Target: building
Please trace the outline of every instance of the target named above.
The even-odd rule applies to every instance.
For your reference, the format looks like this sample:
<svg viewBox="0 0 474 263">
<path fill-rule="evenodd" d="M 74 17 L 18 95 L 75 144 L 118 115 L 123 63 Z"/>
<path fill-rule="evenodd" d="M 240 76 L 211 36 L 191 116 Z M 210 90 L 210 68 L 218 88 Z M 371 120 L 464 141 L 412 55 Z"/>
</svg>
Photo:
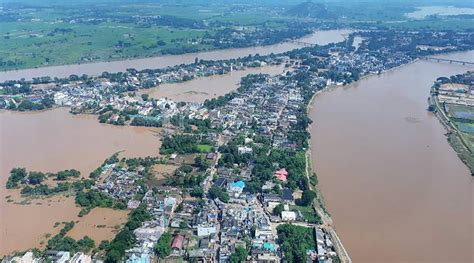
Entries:
<svg viewBox="0 0 474 263">
<path fill-rule="evenodd" d="M 287 188 L 283 188 L 285 189 L 282 189 L 282 196 L 281 196 L 283 201 L 288 204 L 293 204 L 294 202 L 293 194 L 291 190 L 292 189 Z"/>
<path fill-rule="evenodd" d="M 279 170 L 274 173 L 274 176 L 280 181 L 285 182 L 287 181 L 288 173 L 285 168 L 283 168 Z"/>
<path fill-rule="evenodd" d="M 171 246 L 173 250 L 181 251 L 180 250 L 182 249 L 184 240 L 184 236 L 180 235 L 176 235 L 172 241 L 172 245 Z"/>
<path fill-rule="evenodd" d="M 238 197 L 242 193 L 245 186 L 245 183 L 242 181 L 238 181 L 233 183 L 232 183 L 228 185 L 228 192 L 234 196 L 234 197 Z"/>
<path fill-rule="evenodd" d="M 200 237 L 204 236 L 208 236 L 216 233 L 216 227 L 214 226 L 198 226 L 197 231 L 197 235 Z"/>
<path fill-rule="evenodd" d="M 296 219 L 296 213 L 293 211 L 282 211 L 281 216 L 283 221 L 295 221 Z"/>
</svg>

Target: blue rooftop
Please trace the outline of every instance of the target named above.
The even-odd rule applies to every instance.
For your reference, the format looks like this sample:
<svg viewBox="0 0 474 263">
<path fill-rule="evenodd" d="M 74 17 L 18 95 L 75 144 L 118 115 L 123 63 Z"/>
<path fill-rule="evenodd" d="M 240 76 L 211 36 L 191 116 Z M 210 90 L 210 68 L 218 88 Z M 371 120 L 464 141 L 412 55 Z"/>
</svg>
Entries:
<svg viewBox="0 0 474 263">
<path fill-rule="evenodd" d="M 243 188 L 245 187 L 245 183 L 242 181 L 238 181 L 233 183 L 232 182 L 231 187 L 236 187 L 244 189 Z"/>
</svg>

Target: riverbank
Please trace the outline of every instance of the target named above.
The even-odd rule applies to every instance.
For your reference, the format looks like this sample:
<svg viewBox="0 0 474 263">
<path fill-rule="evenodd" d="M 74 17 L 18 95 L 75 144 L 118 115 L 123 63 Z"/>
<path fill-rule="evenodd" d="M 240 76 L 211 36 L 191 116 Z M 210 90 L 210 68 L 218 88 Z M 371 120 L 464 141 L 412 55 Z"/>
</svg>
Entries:
<svg viewBox="0 0 474 263">
<path fill-rule="evenodd" d="M 311 155 L 311 142 L 310 144 L 311 137 L 308 140 L 308 148 L 305 153 L 306 173 L 309 183 L 309 188 L 316 192 L 316 202 L 313 203 L 313 206 L 316 212 L 320 215 L 323 227 L 331 237 L 335 249 L 340 261 L 346 263 L 351 263 L 352 261 L 348 253 L 338 235 L 333 224 L 333 221 L 331 217 L 324 204 L 324 200 L 320 190 L 317 183 L 317 177 L 316 179 L 316 183 L 313 187 L 311 176 L 317 176 L 313 169 L 313 165 Z M 309 115 L 312 104 L 314 99 L 322 92 L 327 88 L 325 88 L 314 93 L 307 105 L 306 109 L 306 113 Z M 308 132 L 310 132 L 308 127 Z"/>
<path fill-rule="evenodd" d="M 461 160 L 469 169 L 471 173 L 471 176 L 474 176 L 474 157 L 473 153 L 469 147 L 467 142 L 462 133 L 449 118 L 446 114 L 442 105 L 440 105 L 438 98 L 433 91 L 433 87 L 429 99 L 429 104 L 434 106 L 436 110 L 435 110 L 434 114 L 446 130 L 446 136 L 447 140 L 451 146 L 456 152 Z"/>
<path fill-rule="evenodd" d="M 423 61 L 416 61 L 378 75 L 374 73 L 346 86 L 327 87 L 311 100 L 310 118 L 314 121 L 311 127 L 311 159 L 318 176 L 318 188 L 336 226 L 337 232 L 354 261 L 367 262 L 379 261 L 388 262 L 444 261 L 457 262 L 472 262 L 472 257 L 469 249 L 473 239 L 465 230 L 471 226 L 472 220 L 471 210 L 473 189 L 472 179 L 466 168 L 446 141 L 444 129 L 432 115 L 426 112 L 426 94 L 434 79 L 442 75 L 451 75 L 467 71 L 467 66 Z M 454 59 L 472 54 L 471 51 L 447 55 Z M 436 251 L 447 248 L 454 252 L 435 257 Z M 444 241 L 455 240 L 456 245 Z"/>
<path fill-rule="evenodd" d="M 299 41 L 313 44 L 324 45 L 343 41 L 347 35 L 354 31 L 351 29 L 340 29 L 338 30 L 318 30 L 295 41 L 286 41 L 278 44 L 263 46 L 257 46 L 245 48 L 225 49 L 193 53 L 188 53 L 180 55 L 168 55 L 145 58 L 118 60 L 107 62 L 98 62 L 79 64 L 73 64 L 58 66 L 51 66 L 35 68 L 5 71 L 0 72 L 0 82 L 8 80 L 18 80 L 23 78 L 27 80 L 37 77 L 42 77 L 46 76 L 62 78 L 63 77 L 68 77 L 73 74 L 80 76 L 84 74 L 92 76 L 98 75 L 106 71 L 111 73 L 118 72 L 122 72 L 129 68 L 134 68 L 138 70 L 162 68 L 182 64 L 189 64 L 194 62 L 196 58 L 206 60 L 220 60 L 237 58 L 255 54 L 264 55 L 281 53 L 295 49 L 305 47 Z"/>
</svg>

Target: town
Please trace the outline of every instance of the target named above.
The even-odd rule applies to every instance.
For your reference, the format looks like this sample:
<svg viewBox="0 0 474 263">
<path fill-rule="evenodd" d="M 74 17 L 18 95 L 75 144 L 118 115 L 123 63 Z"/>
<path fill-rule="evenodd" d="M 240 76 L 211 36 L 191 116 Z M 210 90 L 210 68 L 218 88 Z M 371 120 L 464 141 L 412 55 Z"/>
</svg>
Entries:
<svg viewBox="0 0 474 263">
<path fill-rule="evenodd" d="M 97 206 L 131 211 L 127 222 L 113 240 L 95 244 L 86 237 L 78 241 L 66 236 L 75 224 L 66 223 L 60 233 L 50 239 L 44 251 L 34 250 L 4 258 L 2 262 L 153 262 L 157 259 L 196 262 L 344 262 L 347 256 L 330 222 L 319 192 L 317 179 L 308 162 L 309 117 L 306 110 L 314 95 L 327 87 L 345 85 L 370 74 L 376 74 L 413 61 L 421 56 L 444 52 L 443 49 L 427 49 L 431 42 L 443 43 L 451 50 L 464 50 L 473 47 L 472 39 L 473 33 L 450 36 L 426 32 L 420 33 L 389 31 L 354 32 L 345 42 L 323 46 L 313 46 L 278 54 L 254 56 L 231 60 L 211 61 L 196 60 L 193 64 L 139 71 L 133 69 L 120 73 L 104 73 L 98 77 L 72 76 L 66 79 L 41 78 L 30 81 L 9 81 L 1 84 L 1 104 L 4 109 L 24 111 L 46 109 L 53 107 L 69 107 L 72 114 L 95 114 L 101 123 L 167 128 L 167 133 L 163 135 L 159 156 L 134 159 L 119 158 L 119 152 L 110 157 L 86 179 L 75 176 L 64 176 L 61 189 L 50 189 L 42 181 L 60 176 L 49 174 L 38 176 L 38 172 L 13 169 L 9 180 L 11 188 L 21 188 L 21 194 L 41 196 L 56 194 L 67 191 L 74 193 L 76 204 L 82 208 L 81 215 L 85 215 Z M 276 76 L 261 74 L 249 75 L 242 78 L 238 89 L 228 94 L 199 103 L 173 101 L 167 98 L 153 99 L 138 92 L 164 83 L 190 81 L 195 78 L 221 74 L 250 67 L 260 67 L 283 63 L 287 70 Z M 176 167 L 167 176 L 154 169 L 158 165 Z M 364 40 L 357 47 L 353 43 L 356 35 Z"/>
</svg>

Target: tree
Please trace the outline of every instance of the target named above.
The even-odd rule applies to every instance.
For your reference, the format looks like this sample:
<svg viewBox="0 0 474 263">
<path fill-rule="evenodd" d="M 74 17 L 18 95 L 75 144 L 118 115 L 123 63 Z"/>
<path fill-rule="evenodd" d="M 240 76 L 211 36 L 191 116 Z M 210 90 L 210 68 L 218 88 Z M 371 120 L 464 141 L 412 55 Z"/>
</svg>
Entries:
<svg viewBox="0 0 474 263">
<path fill-rule="evenodd" d="M 303 191 L 301 199 L 299 199 L 297 200 L 297 204 L 303 206 L 309 206 L 311 205 L 313 201 L 316 196 L 316 194 L 314 191 L 308 190 L 304 190 L 306 191 Z"/>
<path fill-rule="evenodd" d="M 276 216 L 280 216 L 282 212 L 283 210 L 284 212 L 284 206 L 283 204 L 279 204 L 273 208 L 272 214 Z"/>
<path fill-rule="evenodd" d="M 29 184 L 36 185 L 40 184 L 44 180 L 45 176 L 43 173 L 39 172 L 30 172 L 28 178 L 28 180 Z"/>
<path fill-rule="evenodd" d="M 224 191 L 220 188 L 216 186 L 212 186 L 209 191 L 209 197 L 212 199 L 218 198 L 223 202 L 227 203 L 228 202 L 230 198 L 227 192 Z"/>
<path fill-rule="evenodd" d="M 196 186 L 191 190 L 190 195 L 193 197 L 201 198 L 204 194 L 204 192 L 202 188 L 197 186 Z"/>
<path fill-rule="evenodd" d="M 164 233 L 160 238 L 154 249 L 156 254 L 161 258 L 164 258 L 171 254 L 172 248 L 171 250 L 171 245 L 172 235 L 169 233 Z"/>
<path fill-rule="evenodd" d="M 201 156 L 199 155 L 194 159 L 195 163 L 195 164 L 201 171 L 205 171 L 206 169 L 210 167 L 210 162 Z"/>
<path fill-rule="evenodd" d="M 243 247 L 242 246 L 238 246 L 235 248 L 235 252 L 230 256 L 230 262 L 233 263 L 238 263 L 246 260 L 248 255 L 248 254 L 247 250 Z"/>
</svg>

